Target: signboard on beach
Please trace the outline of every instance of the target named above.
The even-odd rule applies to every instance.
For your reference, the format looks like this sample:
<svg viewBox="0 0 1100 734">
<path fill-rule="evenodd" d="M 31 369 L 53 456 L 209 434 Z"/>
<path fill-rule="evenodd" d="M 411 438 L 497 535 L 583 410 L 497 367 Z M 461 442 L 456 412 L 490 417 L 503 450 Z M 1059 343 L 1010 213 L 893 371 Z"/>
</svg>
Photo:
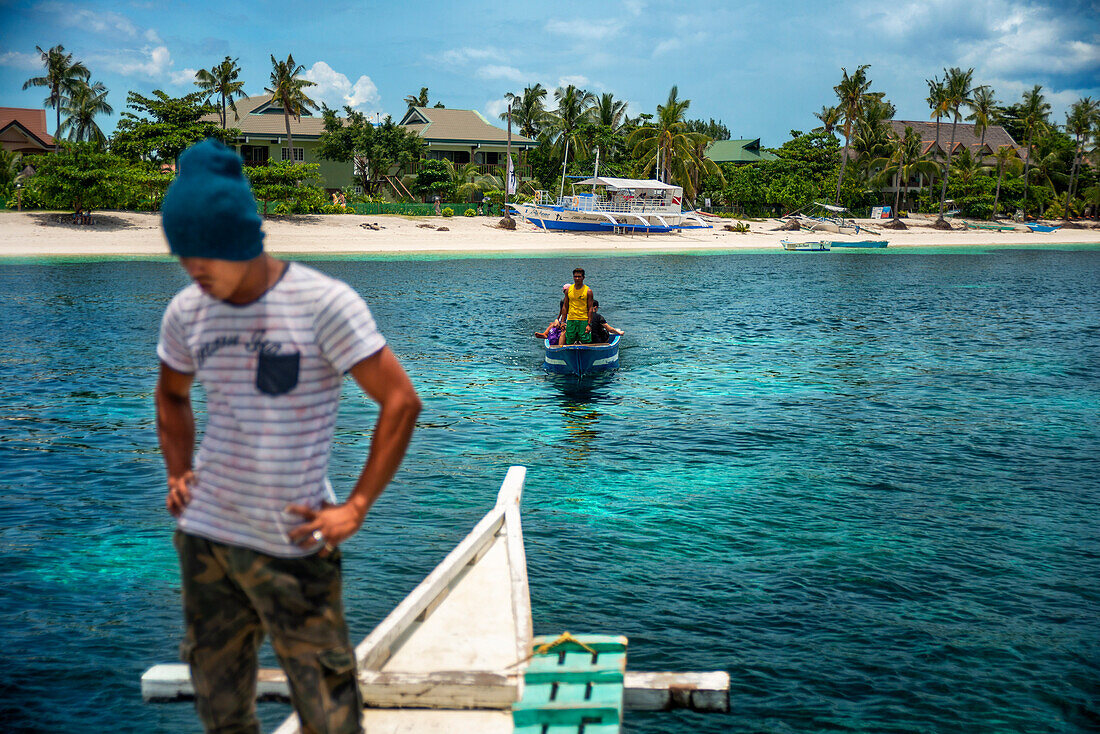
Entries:
<svg viewBox="0 0 1100 734">
<path fill-rule="evenodd" d="M 871 219 L 889 219 L 891 216 L 891 206 L 881 206 L 879 207 L 873 207 L 871 213 Z"/>
</svg>

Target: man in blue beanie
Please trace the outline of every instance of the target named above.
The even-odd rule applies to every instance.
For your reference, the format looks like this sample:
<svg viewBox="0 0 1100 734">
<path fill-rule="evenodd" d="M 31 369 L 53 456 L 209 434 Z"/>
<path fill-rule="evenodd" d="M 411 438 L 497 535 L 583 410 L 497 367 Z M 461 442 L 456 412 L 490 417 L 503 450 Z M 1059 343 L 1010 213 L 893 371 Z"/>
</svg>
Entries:
<svg viewBox="0 0 1100 734">
<path fill-rule="evenodd" d="M 186 630 L 180 653 L 190 665 L 197 710 L 207 732 L 260 734 L 255 705 L 258 649 L 266 632 L 287 675 L 293 704 L 305 733 L 361 732 L 361 703 L 356 664 L 342 609 L 340 544 L 356 532 L 403 460 L 421 404 L 407 375 L 377 329 L 367 305 L 349 286 L 304 266 L 275 259 L 263 252 L 261 221 L 238 155 L 209 139 L 188 149 L 180 158 L 179 172 L 163 202 L 163 225 L 170 248 L 194 282 L 174 297 L 164 314 L 158 346 L 160 374 L 156 389 L 157 429 L 167 471 L 167 510 L 178 519 L 174 540 L 180 560 Z M 346 501 L 338 503 L 326 476 L 341 386 L 347 372 L 380 407 L 366 465 Z M 195 378 L 205 386 L 208 416 L 202 442 L 194 455 L 195 422 L 189 395 Z"/>
</svg>

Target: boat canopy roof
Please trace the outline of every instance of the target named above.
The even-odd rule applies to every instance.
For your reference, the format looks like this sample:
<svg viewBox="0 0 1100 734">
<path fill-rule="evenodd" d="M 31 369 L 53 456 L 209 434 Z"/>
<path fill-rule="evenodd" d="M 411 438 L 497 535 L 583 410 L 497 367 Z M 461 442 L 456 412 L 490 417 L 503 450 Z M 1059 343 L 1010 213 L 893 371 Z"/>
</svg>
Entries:
<svg viewBox="0 0 1100 734">
<path fill-rule="evenodd" d="M 846 207 L 831 205 L 819 202 L 814 202 L 814 205 L 821 207 L 829 211 L 834 212 L 845 212 L 849 210 Z"/>
<path fill-rule="evenodd" d="M 608 177 L 594 177 L 575 182 L 579 185 L 595 185 L 604 186 L 610 189 L 623 190 L 667 190 L 682 191 L 681 187 L 654 180 L 643 180 Z"/>
</svg>

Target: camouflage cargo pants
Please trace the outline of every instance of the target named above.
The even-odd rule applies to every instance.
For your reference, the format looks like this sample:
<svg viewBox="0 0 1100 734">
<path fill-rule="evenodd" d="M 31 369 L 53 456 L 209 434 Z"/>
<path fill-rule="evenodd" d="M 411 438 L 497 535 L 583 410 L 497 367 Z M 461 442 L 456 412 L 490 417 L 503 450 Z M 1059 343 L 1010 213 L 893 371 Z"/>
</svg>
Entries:
<svg viewBox="0 0 1100 734">
<path fill-rule="evenodd" d="M 350 644 L 342 606 L 340 551 L 321 559 L 318 555 L 291 559 L 273 557 L 249 549 L 221 544 L 176 531 L 174 539 L 181 565 L 186 632 L 180 655 L 190 666 L 198 713 L 208 734 L 260 734 L 255 708 L 257 652 L 266 631 L 289 682 L 292 701 L 304 734 L 359 734 L 362 707 L 353 649 Z"/>
</svg>

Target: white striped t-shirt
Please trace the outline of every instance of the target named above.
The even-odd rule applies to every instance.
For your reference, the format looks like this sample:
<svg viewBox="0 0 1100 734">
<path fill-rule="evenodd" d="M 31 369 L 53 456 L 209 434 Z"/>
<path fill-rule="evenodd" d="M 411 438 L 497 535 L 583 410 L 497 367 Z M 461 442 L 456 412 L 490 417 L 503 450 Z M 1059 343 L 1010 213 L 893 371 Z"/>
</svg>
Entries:
<svg viewBox="0 0 1100 734">
<path fill-rule="evenodd" d="M 334 500 L 326 475 L 343 375 L 360 361 L 378 352 L 386 345 L 365 302 L 348 285 L 302 265 L 290 262 L 280 280 L 256 302 L 238 306 L 208 296 L 194 283 L 175 296 L 164 314 L 157 352 L 160 359 L 174 370 L 196 376 L 207 395 L 207 423 L 194 464 L 195 482 L 192 499 L 177 523 L 184 532 L 227 544 L 242 546 L 280 557 L 300 557 L 312 552 L 293 545 L 285 534 L 303 520 L 282 510 L 289 504 L 302 504 L 318 510 L 323 500 Z"/>
</svg>

